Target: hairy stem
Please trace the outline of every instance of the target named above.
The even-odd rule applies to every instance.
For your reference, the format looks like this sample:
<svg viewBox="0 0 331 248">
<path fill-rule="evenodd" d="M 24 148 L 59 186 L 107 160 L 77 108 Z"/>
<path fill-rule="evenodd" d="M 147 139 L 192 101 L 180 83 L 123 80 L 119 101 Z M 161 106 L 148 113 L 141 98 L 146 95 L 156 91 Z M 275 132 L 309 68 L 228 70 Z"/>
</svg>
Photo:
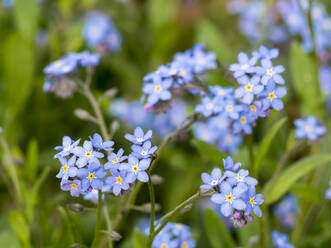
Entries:
<svg viewBox="0 0 331 248">
<path fill-rule="evenodd" d="M 101 221 L 102 203 L 102 194 L 101 190 L 98 190 L 98 200 L 97 213 L 97 217 L 94 236 L 93 242 L 91 246 L 91 248 L 93 248 L 98 247 L 98 243 L 100 235 Z"/>
<path fill-rule="evenodd" d="M 155 195 L 153 185 L 149 174 L 148 188 L 149 190 L 150 200 L 151 208 L 150 219 L 150 223 L 149 234 L 148 243 L 147 247 L 151 247 L 152 245 L 153 238 L 154 232 L 154 228 L 155 210 Z"/>
</svg>

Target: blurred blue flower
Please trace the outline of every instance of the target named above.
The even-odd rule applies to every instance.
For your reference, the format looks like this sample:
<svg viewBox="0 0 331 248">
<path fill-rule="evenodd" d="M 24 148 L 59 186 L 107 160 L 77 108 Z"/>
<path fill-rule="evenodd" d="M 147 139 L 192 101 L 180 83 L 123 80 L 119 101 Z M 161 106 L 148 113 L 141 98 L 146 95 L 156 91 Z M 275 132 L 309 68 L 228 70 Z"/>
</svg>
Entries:
<svg viewBox="0 0 331 248">
<path fill-rule="evenodd" d="M 295 224 L 296 220 L 296 216 L 299 211 L 299 207 L 296 199 L 293 195 L 289 194 L 282 198 L 282 200 L 275 206 L 274 211 L 275 216 L 280 220 L 284 228 L 293 228 Z"/>
<path fill-rule="evenodd" d="M 232 64 L 230 65 L 229 70 L 233 72 L 234 72 L 234 77 L 237 78 L 241 77 L 247 74 L 254 73 L 256 69 L 254 65 L 256 64 L 257 60 L 257 58 L 255 57 L 251 57 L 253 58 L 249 59 L 246 53 L 241 52 L 238 56 L 238 62 L 240 63 Z"/>
<path fill-rule="evenodd" d="M 296 138 L 306 138 L 312 141 L 314 141 L 325 134 L 326 132 L 326 128 L 319 123 L 320 121 L 314 116 L 309 116 L 307 117 L 295 120 L 294 123 L 296 127 L 295 134 Z"/>
<path fill-rule="evenodd" d="M 233 209 L 239 210 L 243 210 L 247 207 L 246 206 L 245 202 L 241 199 L 240 198 L 242 194 L 244 191 L 242 188 L 238 187 L 233 188 L 230 184 L 226 182 L 222 182 L 220 187 L 221 189 L 221 193 L 217 193 L 212 195 L 211 200 L 216 203 L 221 205 L 220 211 L 226 217 L 231 215 Z"/>
<path fill-rule="evenodd" d="M 230 171 L 234 172 L 238 171 L 241 167 L 241 162 L 238 162 L 234 164 L 234 163 L 231 157 L 229 156 L 225 159 L 223 159 L 223 162 L 224 168 L 226 171 Z"/>
<path fill-rule="evenodd" d="M 271 60 L 267 59 L 263 59 L 261 62 L 262 67 L 260 66 L 256 67 L 256 73 L 261 76 L 262 76 L 261 82 L 263 85 L 267 85 L 270 82 L 274 82 L 278 84 L 285 84 L 285 82 L 283 78 L 280 74 L 280 73 L 284 72 L 285 68 L 284 67 L 280 65 L 276 66 L 273 66 Z"/>
<path fill-rule="evenodd" d="M 220 169 L 218 168 L 214 168 L 212 171 L 211 175 L 210 175 L 207 173 L 203 173 L 201 174 L 201 178 L 204 183 L 204 185 L 201 185 L 200 188 L 203 189 L 210 189 L 215 187 L 219 185 L 223 181 L 224 177 L 222 177 L 222 173 Z"/>
<path fill-rule="evenodd" d="M 247 175 L 249 174 L 248 170 L 240 169 L 237 173 L 230 171 L 226 171 L 224 174 L 227 178 L 226 182 L 233 186 L 236 186 L 240 188 L 244 191 L 247 191 L 248 187 L 256 187 L 254 186 L 258 183 L 257 180 Z"/>
<path fill-rule="evenodd" d="M 200 113 L 204 116 L 207 117 L 213 115 L 211 114 L 216 114 L 222 111 L 223 109 L 223 102 L 221 101 L 216 97 L 215 97 L 212 99 L 207 96 L 205 96 L 201 99 L 201 103 L 195 107 L 195 112 Z"/>
<path fill-rule="evenodd" d="M 60 76 L 73 72 L 77 67 L 77 61 L 74 57 L 70 56 L 64 56 L 58 60 L 53 62 L 44 68 L 44 73 L 51 76 Z"/>
<path fill-rule="evenodd" d="M 132 183 L 137 179 L 142 182 L 148 182 L 149 178 L 147 172 L 145 171 L 149 168 L 151 161 L 150 159 L 141 159 L 139 162 L 139 159 L 132 155 L 129 155 L 128 159 L 128 163 L 124 163 L 120 166 L 120 170 L 125 170 L 127 171 L 127 175 L 126 180 L 128 183 Z"/>
<path fill-rule="evenodd" d="M 326 190 L 325 194 L 325 198 L 329 200 L 331 199 L 331 181 L 329 181 L 329 188 Z"/>
<path fill-rule="evenodd" d="M 218 85 L 214 85 L 216 86 L 209 86 L 209 90 L 212 95 L 220 99 L 220 100 L 224 100 L 229 97 L 232 96 L 234 89 L 233 87 L 222 87 Z"/>
<path fill-rule="evenodd" d="M 252 56 L 257 58 L 259 60 L 265 60 L 263 59 L 271 60 L 277 58 L 279 55 L 279 49 L 277 48 L 268 49 L 268 48 L 262 45 L 261 44 L 258 51 L 254 51 L 252 52 Z"/>
<path fill-rule="evenodd" d="M 280 98 L 284 97 L 287 93 L 286 88 L 284 87 L 276 87 L 272 84 L 268 84 L 266 88 L 259 96 L 262 100 L 263 108 L 263 110 L 266 110 L 270 108 L 271 107 L 276 110 L 279 111 L 282 109 L 283 109 L 284 105 Z"/>
<path fill-rule="evenodd" d="M 218 141 L 218 146 L 222 151 L 230 153 L 235 153 L 242 142 L 243 139 L 241 135 L 233 134 L 229 132 L 220 136 L 219 143 Z"/>
<path fill-rule="evenodd" d="M 234 120 L 237 120 L 239 118 L 239 114 L 243 109 L 242 105 L 236 103 L 235 100 L 231 99 L 229 99 L 224 102 L 224 113 L 230 118 Z"/>
<path fill-rule="evenodd" d="M 254 76 L 250 79 L 247 77 L 242 77 L 242 79 L 240 81 L 241 86 L 235 90 L 235 98 L 240 99 L 243 103 L 250 104 L 252 103 L 254 99 L 254 95 L 258 95 L 259 94 L 263 91 L 264 87 L 261 83 L 260 85 L 260 77 L 258 76 Z"/>
<path fill-rule="evenodd" d="M 157 146 L 153 146 L 152 148 L 152 145 L 150 141 L 146 141 L 142 146 L 136 145 L 132 145 L 131 148 L 133 152 L 132 154 L 136 156 L 138 158 L 148 158 L 157 150 Z"/>
<path fill-rule="evenodd" d="M 152 136 L 152 130 L 147 131 L 145 135 L 144 132 L 141 127 L 136 127 L 134 131 L 134 135 L 130 134 L 125 134 L 125 138 L 131 142 L 135 144 L 142 144 L 147 141 L 151 140 Z"/>
<path fill-rule="evenodd" d="M 146 83 L 143 88 L 143 90 L 144 94 L 148 95 L 148 97 L 147 102 L 153 105 L 157 103 L 157 102 L 161 100 L 164 101 L 170 100 L 172 95 L 170 91 L 170 87 L 172 86 L 172 81 L 171 79 L 167 79 L 163 80 L 159 77 L 154 77 L 152 83 Z"/>
<path fill-rule="evenodd" d="M 232 130 L 234 134 L 239 134 L 237 133 L 243 132 L 246 134 L 251 134 L 252 132 L 252 127 L 251 125 L 254 120 L 248 113 L 242 112 L 241 114 L 240 112 L 240 117 L 239 119 L 234 121 L 232 128 Z"/>
<path fill-rule="evenodd" d="M 288 239 L 288 235 L 287 234 L 283 234 L 276 232 L 278 231 L 273 231 L 272 234 L 272 239 L 273 245 L 277 248 L 294 248 L 294 246 L 293 245 L 289 243 Z"/>
</svg>

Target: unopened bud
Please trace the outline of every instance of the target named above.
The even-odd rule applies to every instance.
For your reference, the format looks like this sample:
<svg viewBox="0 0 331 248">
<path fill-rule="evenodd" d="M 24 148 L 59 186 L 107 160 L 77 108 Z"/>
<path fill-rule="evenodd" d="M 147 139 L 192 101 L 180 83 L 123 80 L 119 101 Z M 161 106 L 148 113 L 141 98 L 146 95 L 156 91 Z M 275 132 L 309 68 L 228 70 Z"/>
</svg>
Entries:
<svg viewBox="0 0 331 248">
<path fill-rule="evenodd" d="M 116 133 L 120 126 L 120 125 L 119 121 L 116 120 L 112 121 L 112 122 L 110 126 L 110 130 L 112 135 L 113 134 Z"/>
<path fill-rule="evenodd" d="M 68 204 L 67 207 L 68 209 L 74 212 L 75 212 L 79 213 L 84 211 L 84 206 L 80 205 L 82 204 L 76 203 L 74 204 Z"/>
<path fill-rule="evenodd" d="M 179 212 L 179 214 L 183 214 L 191 210 L 193 205 L 194 204 L 190 204 L 186 206 Z"/>
<path fill-rule="evenodd" d="M 118 233 L 114 231 L 111 231 L 109 234 L 110 239 L 115 240 L 113 241 L 118 241 L 122 239 L 122 236 Z"/>
<path fill-rule="evenodd" d="M 214 189 L 200 189 L 200 192 L 199 193 L 201 197 L 208 197 L 212 195 L 214 193 L 215 193 Z"/>
<path fill-rule="evenodd" d="M 154 174 L 153 175 L 152 174 L 150 178 L 152 183 L 153 184 L 158 185 L 163 183 L 164 182 L 164 178 L 158 175 Z"/>
<path fill-rule="evenodd" d="M 75 116 L 82 120 L 90 120 L 91 118 L 91 116 L 88 111 L 81 109 L 76 109 L 74 112 Z"/>
<path fill-rule="evenodd" d="M 117 88 L 112 88 L 108 89 L 104 94 L 104 97 L 109 98 L 114 98 L 118 91 Z"/>
<path fill-rule="evenodd" d="M 151 205 L 150 203 L 146 203 L 146 204 L 141 205 L 141 211 L 146 213 L 150 213 L 151 211 Z M 160 206 L 160 205 L 156 203 L 155 206 L 155 211 L 159 211 L 161 207 Z"/>
<path fill-rule="evenodd" d="M 76 243 L 71 245 L 67 248 L 80 248 L 84 247 L 80 244 Z"/>
</svg>

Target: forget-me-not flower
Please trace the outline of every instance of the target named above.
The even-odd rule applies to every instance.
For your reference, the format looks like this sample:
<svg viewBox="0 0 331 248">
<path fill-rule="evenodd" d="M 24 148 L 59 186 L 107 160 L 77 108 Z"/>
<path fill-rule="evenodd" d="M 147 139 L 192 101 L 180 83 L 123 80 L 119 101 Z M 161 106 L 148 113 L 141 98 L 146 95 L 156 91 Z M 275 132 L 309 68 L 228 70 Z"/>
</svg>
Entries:
<svg viewBox="0 0 331 248">
<path fill-rule="evenodd" d="M 262 216 L 262 212 L 259 206 L 260 205 L 264 202 L 262 194 L 256 194 L 255 191 L 255 187 L 249 187 L 248 191 L 243 195 L 243 199 L 246 203 L 245 215 L 247 215 L 251 214 L 252 210 L 256 215 L 256 216 L 260 217 Z"/>
<path fill-rule="evenodd" d="M 82 168 L 78 170 L 77 175 L 78 177 L 82 179 L 82 183 L 81 185 L 83 190 L 86 191 L 91 187 L 93 189 L 101 190 L 103 186 L 103 180 L 106 174 L 106 173 L 105 169 L 98 164 L 96 163 L 92 163 L 86 168 Z"/>
<path fill-rule="evenodd" d="M 331 199 L 331 180 L 329 183 L 329 188 L 326 190 L 325 195 L 326 200 L 327 199 Z"/>
<path fill-rule="evenodd" d="M 241 86 L 235 90 L 235 98 L 240 99 L 243 103 L 250 104 L 251 104 L 254 99 L 254 95 L 258 95 L 259 94 L 263 91 L 264 87 L 261 83 L 260 85 L 260 77 L 258 76 L 253 76 L 250 80 L 248 77 L 244 76 L 240 81 Z"/>
<path fill-rule="evenodd" d="M 84 167 L 86 164 L 90 164 L 95 163 L 99 165 L 100 165 L 100 161 L 97 159 L 104 157 L 104 154 L 100 152 L 96 151 L 93 150 L 93 146 L 91 141 L 84 141 L 83 146 L 83 147 L 78 146 L 73 149 L 73 153 L 77 156 L 79 157 L 79 158 L 76 163 L 76 165 L 80 168 Z"/>
<path fill-rule="evenodd" d="M 111 151 L 113 150 L 112 147 L 114 144 L 114 142 L 112 141 L 103 141 L 102 137 L 97 133 L 95 133 L 92 138 L 91 136 L 90 139 L 94 148 L 101 149 L 99 150 Z"/>
<path fill-rule="evenodd" d="M 257 74 L 261 76 L 262 76 L 261 81 L 262 84 L 267 85 L 270 81 L 279 84 L 284 84 L 285 82 L 283 78 L 280 74 L 280 73 L 284 72 L 285 68 L 284 67 L 280 65 L 276 66 L 273 66 L 271 60 L 267 59 L 263 59 L 261 62 L 262 67 L 257 67 L 256 70 Z"/>
<path fill-rule="evenodd" d="M 128 183 L 132 183 L 137 179 L 142 182 L 148 182 L 149 178 L 147 173 L 146 171 L 150 165 L 151 161 L 150 159 L 141 159 L 139 162 L 139 159 L 132 155 L 129 155 L 128 159 L 128 163 L 123 163 L 120 168 L 120 170 L 125 170 L 127 171 L 127 175 L 126 180 Z"/>
<path fill-rule="evenodd" d="M 247 175 L 249 174 L 248 170 L 241 169 L 236 173 L 235 173 L 231 171 L 227 171 L 223 174 L 227 177 L 228 177 L 226 181 L 227 182 L 232 185 L 236 185 L 240 188 L 244 189 L 244 191 L 246 191 L 248 187 L 247 186 L 253 187 L 258 183 L 257 180 Z"/>
<path fill-rule="evenodd" d="M 108 162 L 104 164 L 104 168 L 108 170 L 112 170 L 119 169 L 122 161 L 123 162 L 126 158 L 127 160 L 127 156 L 123 156 L 124 150 L 122 148 L 118 150 L 117 154 L 113 152 L 107 157 L 108 161 Z"/>
<path fill-rule="evenodd" d="M 65 156 L 69 155 L 69 154 L 73 153 L 73 149 L 79 144 L 80 140 L 79 138 L 77 141 L 72 140 L 69 136 L 64 136 L 62 140 L 62 146 L 57 146 L 56 145 L 55 150 L 60 151 L 59 153 L 55 155 L 55 157 L 59 156 L 59 155 L 64 157 Z"/>
<path fill-rule="evenodd" d="M 76 161 L 76 156 L 72 156 L 68 161 L 65 157 L 60 156 L 56 157 L 58 158 L 62 165 L 62 166 L 59 172 L 56 176 L 58 178 L 62 178 L 62 180 L 66 180 L 70 177 L 74 177 L 77 175 L 77 171 L 78 169 L 74 166 Z"/>
<path fill-rule="evenodd" d="M 212 99 L 207 96 L 205 96 L 201 99 L 201 103 L 200 104 L 196 106 L 195 110 L 197 113 L 201 113 L 203 116 L 207 117 L 213 115 L 211 114 L 216 114 L 222 111 L 223 109 L 222 102 L 219 101 L 217 97 L 215 97 Z"/>
<path fill-rule="evenodd" d="M 147 131 L 145 135 L 144 132 L 141 127 L 136 127 L 133 135 L 131 134 L 125 134 L 125 138 L 131 142 L 135 144 L 140 144 L 138 145 L 145 143 L 143 142 L 149 141 L 152 137 L 152 130 Z"/>
<path fill-rule="evenodd" d="M 284 87 L 275 87 L 275 85 L 273 84 L 268 84 L 266 88 L 259 96 L 261 98 L 263 106 L 263 110 L 266 110 L 270 108 L 271 107 L 276 110 L 279 111 L 282 109 L 283 109 L 284 105 L 281 99 L 282 98 L 287 94 L 286 88 Z"/>
<path fill-rule="evenodd" d="M 77 197 L 81 194 L 83 193 L 81 187 L 81 181 L 77 179 L 73 179 L 75 180 L 65 180 L 61 182 L 61 189 L 64 191 L 70 191 L 71 196 Z"/>
<path fill-rule="evenodd" d="M 127 173 L 125 170 L 120 171 L 116 170 L 113 170 L 112 172 L 111 170 L 112 176 L 106 178 L 105 181 L 106 184 L 112 187 L 113 194 L 117 196 L 118 195 L 120 194 L 122 190 L 128 190 L 130 186 L 129 187 L 129 183 L 126 181 L 126 177 Z"/>
<path fill-rule="evenodd" d="M 226 171 L 230 171 L 234 172 L 238 171 L 241 167 L 241 162 L 234 163 L 232 158 L 229 156 L 225 159 L 223 159 L 223 162 L 224 168 Z"/>
<path fill-rule="evenodd" d="M 157 150 L 157 146 L 153 146 L 152 148 L 152 143 L 150 141 L 146 141 L 142 146 L 138 145 L 132 145 L 131 148 L 133 152 L 133 156 L 134 155 L 138 158 L 148 158 Z"/>
<path fill-rule="evenodd" d="M 246 74 L 250 73 L 254 73 L 256 69 L 254 65 L 256 64 L 257 60 L 257 58 L 256 57 L 252 57 L 250 60 L 246 54 L 242 52 L 238 55 L 238 63 L 230 65 L 230 66 L 229 70 L 233 72 L 234 72 L 234 77 L 237 78 L 244 76 Z"/>
<path fill-rule="evenodd" d="M 203 189 L 209 189 L 213 188 L 217 186 L 222 182 L 224 178 L 220 169 L 218 168 L 214 168 L 212 171 L 211 175 L 210 175 L 207 173 L 203 173 L 201 174 L 201 178 L 204 183 L 204 185 L 201 185 L 200 188 Z"/>
<path fill-rule="evenodd" d="M 288 235 L 287 234 L 283 234 L 276 232 L 278 231 L 273 231 L 272 233 L 272 237 L 273 245 L 277 248 L 294 248 L 294 246 L 293 245 L 289 243 L 288 239 Z"/>
<path fill-rule="evenodd" d="M 296 138 L 306 138 L 312 141 L 314 141 L 325 134 L 326 133 L 326 129 L 324 126 L 320 125 L 319 120 L 314 116 L 308 116 L 308 117 L 300 119 L 295 120 L 294 123 L 296 127 L 295 134 Z"/>
</svg>

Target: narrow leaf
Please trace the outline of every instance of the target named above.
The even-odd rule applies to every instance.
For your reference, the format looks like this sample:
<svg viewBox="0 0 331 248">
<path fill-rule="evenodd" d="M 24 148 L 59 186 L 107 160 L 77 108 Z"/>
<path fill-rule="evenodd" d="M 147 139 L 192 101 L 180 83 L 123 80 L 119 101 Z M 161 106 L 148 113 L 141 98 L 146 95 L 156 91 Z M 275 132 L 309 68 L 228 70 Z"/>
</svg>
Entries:
<svg viewBox="0 0 331 248">
<path fill-rule="evenodd" d="M 235 244 L 233 239 L 228 229 L 219 215 L 213 210 L 209 208 L 205 210 L 204 218 L 204 222 L 207 235 L 210 242 L 213 248 L 228 247 L 235 247 Z"/>
<path fill-rule="evenodd" d="M 14 210 L 13 210 L 9 212 L 9 218 L 11 227 L 14 232 L 20 241 L 23 247 L 28 248 L 32 247 L 31 246 L 30 241 L 30 232 L 29 227 L 22 212 Z"/>
<path fill-rule="evenodd" d="M 298 197 L 303 199 L 309 201 L 316 203 L 322 203 L 323 199 L 323 195 L 321 191 L 321 190 L 312 186 L 308 184 L 302 183 L 296 183 L 291 187 L 290 192 Z"/>
<path fill-rule="evenodd" d="M 264 191 L 265 203 L 270 204 L 276 201 L 286 193 L 293 185 L 296 181 L 305 175 L 312 170 L 327 163 L 331 161 L 331 154 L 316 154 L 300 160 L 292 165 L 281 173 L 274 183 L 266 195 L 265 188 Z"/>
<path fill-rule="evenodd" d="M 268 151 L 273 140 L 280 129 L 284 124 L 286 122 L 286 118 L 283 118 L 277 122 L 271 129 L 270 131 L 263 140 L 260 145 L 256 154 L 256 156 L 254 165 L 253 169 L 255 175 L 256 174 L 261 166 L 264 159 L 267 154 Z"/>
<path fill-rule="evenodd" d="M 145 248 L 146 246 L 147 240 L 147 236 L 142 233 L 136 228 L 134 231 L 134 247 L 137 248 Z"/>
</svg>

